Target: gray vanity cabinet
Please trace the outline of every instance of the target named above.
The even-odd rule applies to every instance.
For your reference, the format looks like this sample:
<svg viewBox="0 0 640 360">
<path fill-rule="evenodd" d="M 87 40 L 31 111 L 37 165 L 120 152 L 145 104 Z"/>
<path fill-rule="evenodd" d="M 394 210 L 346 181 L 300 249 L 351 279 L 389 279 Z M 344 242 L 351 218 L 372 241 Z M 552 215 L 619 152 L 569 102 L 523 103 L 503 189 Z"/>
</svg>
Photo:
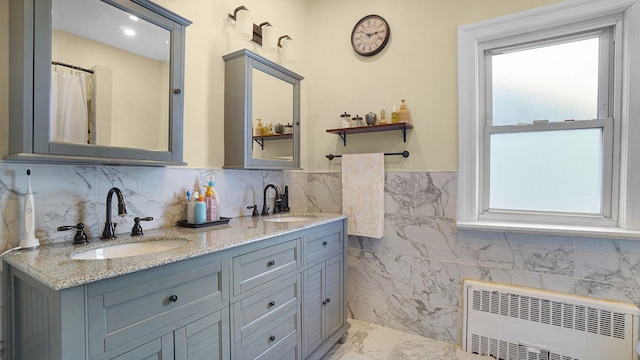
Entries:
<svg viewBox="0 0 640 360">
<path fill-rule="evenodd" d="M 52 289 L 6 262 L 5 281 L 8 360 L 113 360 L 151 360 L 233 359 L 284 360 L 318 359 L 338 341 L 345 338 L 349 325 L 346 320 L 346 219 L 271 237 L 218 252 L 57 291 Z M 105 261 L 104 266 L 116 268 L 122 264 L 121 258 Z"/>
</svg>

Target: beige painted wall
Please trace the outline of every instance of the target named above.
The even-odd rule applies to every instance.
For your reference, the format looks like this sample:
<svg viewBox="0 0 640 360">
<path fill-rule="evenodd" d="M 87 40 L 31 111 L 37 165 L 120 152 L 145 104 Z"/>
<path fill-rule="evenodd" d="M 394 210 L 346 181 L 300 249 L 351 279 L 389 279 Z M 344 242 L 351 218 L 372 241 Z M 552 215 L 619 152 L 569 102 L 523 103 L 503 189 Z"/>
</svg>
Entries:
<svg viewBox="0 0 640 360">
<path fill-rule="evenodd" d="M 187 28 L 185 86 L 185 160 L 190 167 L 219 168 L 223 165 L 223 128 L 224 66 L 223 55 L 244 47 L 279 62 L 278 55 L 263 54 L 260 47 L 237 38 L 233 24 L 225 19 L 236 6 L 245 5 L 252 11 L 255 23 L 269 21 L 277 27 L 280 34 L 289 34 L 296 42 L 296 62 L 288 67 L 306 78 L 302 83 L 302 167 L 308 171 L 339 171 L 340 160 L 329 161 L 323 156 L 329 153 L 385 152 L 410 150 L 411 158 L 389 157 L 386 161 L 387 171 L 424 171 L 457 170 L 457 80 L 456 31 L 458 26 L 551 3 L 558 0 L 379 0 L 245 0 L 236 2 L 204 0 L 170 1 L 156 1 L 194 22 Z M 346 148 L 336 135 L 326 134 L 325 129 L 336 127 L 339 114 L 346 111 L 354 115 L 384 109 L 389 113 L 393 104 L 400 105 L 400 98 L 406 98 L 415 128 L 409 134 L 407 144 L 402 143 L 400 131 L 350 136 Z M 359 58 L 350 47 L 349 36 L 356 21 L 372 12 L 381 15 L 390 23 L 392 33 L 390 43 L 382 53 L 372 58 Z M 8 104 L 8 0 L 0 0 L 0 156 L 7 154 Z"/>
</svg>

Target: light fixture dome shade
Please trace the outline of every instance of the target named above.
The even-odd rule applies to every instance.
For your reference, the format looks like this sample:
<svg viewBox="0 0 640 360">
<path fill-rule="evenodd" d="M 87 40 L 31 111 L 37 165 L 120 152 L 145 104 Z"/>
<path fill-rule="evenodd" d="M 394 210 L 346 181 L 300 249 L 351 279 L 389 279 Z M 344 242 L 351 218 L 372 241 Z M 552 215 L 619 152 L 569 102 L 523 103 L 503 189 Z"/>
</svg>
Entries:
<svg viewBox="0 0 640 360">
<path fill-rule="evenodd" d="M 295 52 L 293 40 L 290 38 L 286 38 L 281 40 L 281 58 L 284 64 L 285 63 L 293 63 L 294 61 Z"/>
<path fill-rule="evenodd" d="M 262 46 L 264 51 L 271 53 L 275 53 L 277 50 L 277 45 L 278 39 L 275 27 L 271 25 L 267 25 L 262 28 Z"/>
<path fill-rule="evenodd" d="M 245 9 L 241 9 L 236 12 L 236 29 L 240 35 L 241 38 L 245 40 L 251 40 L 253 36 L 253 22 L 250 11 Z"/>
</svg>

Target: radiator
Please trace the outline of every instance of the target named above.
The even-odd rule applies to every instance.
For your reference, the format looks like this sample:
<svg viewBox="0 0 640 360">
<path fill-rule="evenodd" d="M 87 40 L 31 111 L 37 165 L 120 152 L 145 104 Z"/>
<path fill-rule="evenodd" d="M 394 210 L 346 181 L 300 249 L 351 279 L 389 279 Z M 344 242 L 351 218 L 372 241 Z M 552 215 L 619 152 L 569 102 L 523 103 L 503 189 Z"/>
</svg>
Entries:
<svg viewBox="0 0 640 360">
<path fill-rule="evenodd" d="M 634 346 L 638 338 L 639 308 L 632 304 L 602 300 L 556 292 L 473 280 L 464 280 L 464 293 L 463 346 L 465 351 L 504 360 L 639 360 Z"/>
</svg>

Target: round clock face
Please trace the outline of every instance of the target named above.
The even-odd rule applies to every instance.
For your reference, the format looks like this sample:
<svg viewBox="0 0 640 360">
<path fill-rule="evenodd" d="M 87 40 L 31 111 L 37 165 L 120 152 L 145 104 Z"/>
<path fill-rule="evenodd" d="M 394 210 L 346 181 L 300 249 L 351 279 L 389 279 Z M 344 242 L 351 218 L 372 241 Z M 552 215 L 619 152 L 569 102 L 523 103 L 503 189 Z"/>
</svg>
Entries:
<svg viewBox="0 0 640 360">
<path fill-rule="evenodd" d="M 354 50 L 359 54 L 363 56 L 371 56 L 380 52 L 386 45 L 390 36 L 390 29 L 388 24 L 385 19 L 377 15 L 368 15 L 357 22 L 351 34 L 351 42 Z"/>
</svg>

